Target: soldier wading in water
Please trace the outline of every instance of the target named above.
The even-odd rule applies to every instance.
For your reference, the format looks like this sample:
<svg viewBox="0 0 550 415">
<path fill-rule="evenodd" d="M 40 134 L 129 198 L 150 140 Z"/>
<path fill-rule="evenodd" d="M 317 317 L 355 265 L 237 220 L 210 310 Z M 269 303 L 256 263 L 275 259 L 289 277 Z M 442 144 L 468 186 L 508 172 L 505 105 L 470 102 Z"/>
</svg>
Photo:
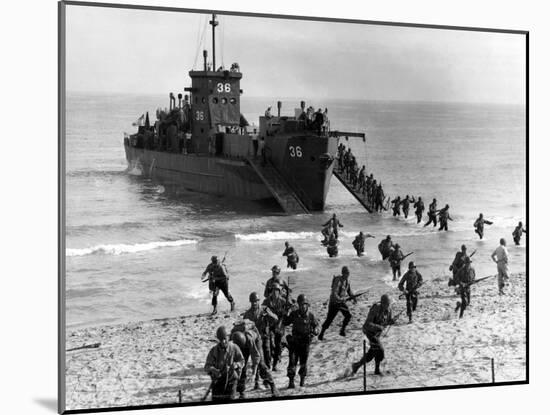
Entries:
<svg viewBox="0 0 550 415">
<path fill-rule="evenodd" d="M 352 373 L 355 374 L 362 365 L 369 362 L 374 359 L 375 361 L 375 369 L 374 374 L 381 375 L 380 366 L 381 361 L 384 360 L 385 355 L 383 346 L 380 339 L 385 327 L 395 323 L 390 308 L 390 300 L 387 294 L 383 294 L 379 303 L 375 303 L 370 309 L 366 320 L 362 328 L 363 332 L 369 341 L 370 347 L 367 353 L 362 356 L 361 360 L 352 364 Z"/>
<path fill-rule="evenodd" d="M 401 280 L 398 285 L 398 289 L 404 293 L 406 298 L 407 315 L 409 318 L 409 323 L 413 322 L 412 321 L 412 312 L 416 310 L 418 299 L 418 294 L 417 290 L 422 284 L 423 280 L 421 275 L 416 269 L 415 263 L 411 261 L 408 266 L 408 270 L 403 276 Z"/>
<path fill-rule="evenodd" d="M 217 256 L 211 256 L 211 263 L 206 268 L 202 275 L 204 278 L 208 273 L 209 289 L 212 293 L 212 303 L 213 309 L 212 314 L 217 314 L 217 299 L 220 289 L 226 298 L 230 303 L 231 307 L 231 311 L 234 311 L 235 305 L 233 298 L 229 292 L 228 283 L 229 277 L 225 268 L 224 265 L 219 263 Z"/>
</svg>

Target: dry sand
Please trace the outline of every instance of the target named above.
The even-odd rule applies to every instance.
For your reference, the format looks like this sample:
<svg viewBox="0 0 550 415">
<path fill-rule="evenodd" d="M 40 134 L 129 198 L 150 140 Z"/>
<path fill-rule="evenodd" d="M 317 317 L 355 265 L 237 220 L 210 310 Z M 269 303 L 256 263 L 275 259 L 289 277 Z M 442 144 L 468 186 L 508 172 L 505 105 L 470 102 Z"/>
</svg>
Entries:
<svg viewBox="0 0 550 415">
<path fill-rule="evenodd" d="M 495 382 L 524 381 L 526 377 L 526 303 L 525 274 L 512 275 L 506 296 L 498 297 L 496 277 L 472 286 L 471 305 L 460 320 L 454 310 L 458 297 L 447 285 L 447 277 L 430 281 L 421 288 L 418 308 L 410 325 L 404 312 L 385 338 L 386 359 L 382 364 L 383 376 L 373 375 L 373 363 L 367 364 L 367 390 L 379 390 L 487 383 L 491 381 L 491 357 L 495 363 Z M 207 353 L 214 344 L 214 333 L 218 326 L 225 325 L 229 328 L 244 310 L 244 304 L 233 313 L 221 313 L 213 317 L 206 314 L 76 330 L 67 334 L 67 349 L 99 343 L 97 348 L 68 351 L 66 361 L 66 382 L 67 410 L 94 408 L 177 403 L 180 389 L 183 403 L 200 401 L 211 381 L 202 369 Z M 309 375 L 305 387 L 287 390 L 286 365 L 288 360 L 286 349 L 278 371 L 273 374 L 282 396 L 363 391 L 362 369 L 353 377 L 343 376 L 350 364 L 360 358 L 363 347 L 362 325 L 371 304 L 379 299 L 382 292 L 373 292 L 361 298 L 357 305 L 350 305 L 353 316 L 345 338 L 338 335 L 342 317 L 338 316 L 321 342 L 316 339 L 312 343 L 309 362 Z M 317 301 L 310 308 L 322 324 L 326 314 L 327 305 Z M 398 289 L 387 289 L 395 301 L 392 306 L 395 314 L 405 308 L 405 300 L 398 300 Z M 255 391 L 249 390 L 246 398 L 270 397 L 269 390 Z M 222 300 L 221 309 L 229 306 Z"/>
</svg>

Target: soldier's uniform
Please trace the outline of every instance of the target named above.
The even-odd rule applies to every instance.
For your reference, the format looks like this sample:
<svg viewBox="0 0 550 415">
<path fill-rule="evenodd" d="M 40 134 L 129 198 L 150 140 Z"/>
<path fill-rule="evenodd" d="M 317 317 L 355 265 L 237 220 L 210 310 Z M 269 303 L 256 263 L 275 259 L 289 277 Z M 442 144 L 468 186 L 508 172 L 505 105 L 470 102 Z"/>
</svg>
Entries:
<svg viewBox="0 0 550 415">
<path fill-rule="evenodd" d="M 286 247 L 282 255 L 287 257 L 287 268 L 289 267 L 293 269 L 296 269 L 298 261 L 299 261 L 298 255 L 293 247 L 291 246 L 287 243 Z"/>
<path fill-rule="evenodd" d="M 287 282 L 277 274 L 266 281 L 264 292 L 264 297 L 269 297 L 272 292 L 274 287 L 278 285 L 281 289 L 281 294 L 285 299 L 289 293 L 289 288 Z M 275 268 L 275 266 L 271 269 Z"/>
<path fill-rule="evenodd" d="M 290 303 L 285 300 L 281 296 L 277 297 L 273 293 L 268 297 L 267 297 L 261 305 L 265 307 L 275 315 L 277 316 L 277 321 L 272 320 L 270 323 L 269 332 L 269 342 L 264 348 L 268 353 L 265 354 L 264 358 L 268 367 L 271 367 L 274 371 L 280 359 L 282 348 L 282 337 L 284 333 L 284 328 L 282 324 L 284 316 L 286 315 Z M 278 285 L 274 285 L 273 289 L 281 291 Z"/>
<path fill-rule="evenodd" d="M 399 244 L 396 244 L 394 248 L 391 252 L 388 258 L 391 266 L 393 275 L 393 279 L 394 281 L 398 279 L 401 275 L 401 270 L 400 268 L 404 255 L 399 246 Z"/>
<path fill-rule="evenodd" d="M 296 367 L 299 362 L 300 368 L 298 372 L 300 377 L 300 386 L 304 386 L 305 378 L 307 375 L 307 365 L 311 340 L 317 333 L 318 322 L 312 313 L 308 310 L 304 311 L 298 309 L 292 311 L 289 315 L 284 318 L 284 326 L 292 325 L 292 334 L 287 336 L 287 342 L 289 350 L 289 361 L 287 371 L 287 375 L 289 378 L 289 387 L 294 387 L 294 378 L 296 374 Z M 305 296 L 301 295 L 298 298 L 298 304 L 305 304 L 309 305 Z"/>
<path fill-rule="evenodd" d="M 449 214 L 448 204 L 445 208 L 444 208 L 438 213 L 439 217 L 440 224 L 439 231 L 443 230 L 448 231 L 448 220 L 452 220 L 452 219 Z"/>
<path fill-rule="evenodd" d="M 383 260 L 387 259 L 389 256 L 393 247 L 393 242 L 392 244 L 391 238 L 388 237 L 379 243 L 378 247 L 380 254 L 381 252 L 382 258 Z"/>
<path fill-rule="evenodd" d="M 428 216 L 428 222 L 423 226 L 428 226 L 432 222 L 434 227 L 437 226 L 437 202 L 434 200 L 429 206 L 427 214 Z"/>
<path fill-rule="evenodd" d="M 319 340 L 322 340 L 325 332 L 331 324 L 338 313 L 341 312 L 344 318 L 340 332 L 340 335 L 345 336 L 345 330 L 351 319 L 351 314 L 345 300 L 354 295 L 351 289 L 349 279 L 343 275 L 333 277 L 331 292 L 326 320 L 324 322 L 322 326 L 321 332 L 319 335 Z M 349 271 L 346 267 L 342 267 L 342 274 L 349 275 Z"/>
<path fill-rule="evenodd" d="M 232 342 L 226 342 L 224 348 L 221 341 L 209 351 L 204 368 L 207 373 L 212 377 L 212 401 L 218 401 L 233 400 L 235 396 L 237 385 L 244 359 L 239 347 Z"/>
<path fill-rule="evenodd" d="M 474 268 L 470 266 L 471 261 L 469 257 L 466 258 L 465 265 L 457 272 L 457 291 L 461 298 L 460 304 L 457 304 L 456 312 L 460 307 L 460 313 L 459 317 L 462 318 L 465 309 L 470 303 L 470 288 L 471 284 L 475 281 L 475 272 Z"/>
<path fill-rule="evenodd" d="M 208 274 L 209 278 L 209 288 L 212 293 L 212 298 L 213 314 L 217 313 L 217 298 L 221 290 L 222 292 L 231 305 L 231 311 L 234 310 L 235 303 L 233 298 L 229 292 L 228 281 L 229 278 L 223 265 L 218 262 L 217 257 L 212 257 L 212 262 L 208 265 L 202 275 Z"/>
<path fill-rule="evenodd" d="M 363 332 L 369 341 L 370 347 L 367 353 L 357 362 L 352 364 L 352 372 L 356 373 L 359 368 L 364 364 L 369 362 L 373 359 L 375 359 L 375 374 L 380 374 L 380 362 L 385 358 L 385 354 L 383 346 L 380 340 L 384 327 L 394 323 L 391 310 L 389 308 L 389 304 L 385 310 L 381 303 L 375 303 L 370 309 L 365 322 L 362 328 Z"/>
<path fill-rule="evenodd" d="M 362 256 L 364 251 L 365 237 L 362 233 L 361 233 L 357 235 L 352 244 L 357 253 L 358 256 Z"/>
<path fill-rule="evenodd" d="M 415 202 L 413 206 L 415 209 L 415 214 L 417 218 L 417 223 L 420 223 L 422 219 L 422 215 L 424 210 L 425 210 L 424 202 L 420 199 L 419 200 Z"/>
<path fill-rule="evenodd" d="M 401 280 L 398 285 L 400 292 L 405 290 L 407 313 L 408 318 L 410 323 L 412 320 L 412 312 L 416 310 L 418 299 L 418 295 L 417 290 L 422 284 L 423 279 L 420 273 L 416 269 L 415 263 L 411 261 L 409 264 L 409 269 L 403 276 Z"/>
</svg>

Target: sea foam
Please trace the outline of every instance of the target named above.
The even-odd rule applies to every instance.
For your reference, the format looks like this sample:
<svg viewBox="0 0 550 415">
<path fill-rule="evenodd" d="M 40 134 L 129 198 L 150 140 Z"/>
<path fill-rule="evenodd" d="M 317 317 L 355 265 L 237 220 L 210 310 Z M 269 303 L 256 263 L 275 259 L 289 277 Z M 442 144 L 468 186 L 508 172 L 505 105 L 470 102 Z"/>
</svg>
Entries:
<svg viewBox="0 0 550 415">
<path fill-rule="evenodd" d="M 99 245 L 88 248 L 66 248 L 66 254 L 68 257 L 90 255 L 95 254 L 116 255 L 146 251 L 166 247 L 174 247 L 198 243 L 197 242 L 199 241 L 183 239 L 184 240 L 166 241 L 157 241 L 145 243 L 131 244 L 113 244 Z"/>
</svg>

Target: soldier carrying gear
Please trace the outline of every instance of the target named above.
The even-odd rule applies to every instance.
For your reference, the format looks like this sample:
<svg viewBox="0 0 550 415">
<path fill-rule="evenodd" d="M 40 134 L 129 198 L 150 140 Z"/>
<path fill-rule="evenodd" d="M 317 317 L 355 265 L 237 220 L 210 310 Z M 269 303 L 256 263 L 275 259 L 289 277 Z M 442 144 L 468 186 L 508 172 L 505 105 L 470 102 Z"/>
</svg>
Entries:
<svg viewBox="0 0 550 415">
<path fill-rule="evenodd" d="M 417 290 L 422 284 L 423 280 L 421 275 L 416 269 L 415 263 L 411 261 L 408 266 L 408 270 L 403 276 L 401 280 L 398 285 L 398 290 L 403 291 L 406 297 L 407 311 L 407 315 L 409 318 L 409 323 L 413 322 L 412 321 L 412 312 L 416 310 L 418 299 L 418 294 Z"/>
<path fill-rule="evenodd" d="M 438 230 L 440 231 L 443 230 L 448 231 L 448 221 L 450 220 L 454 220 L 450 217 L 449 212 L 449 206 L 447 203 L 444 208 L 440 210 L 438 214 L 439 216 L 440 226 Z"/>
<path fill-rule="evenodd" d="M 422 215 L 424 210 L 425 210 L 424 202 L 423 202 L 421 197 L 420 196 L 416 202 L 415 202 L 413 206 L 415 209 L 415 214 L 417 218 L 417 223 L 420 223 L 422 219 Z"/>
<path fill-rule="evenodd" d="M 408 218 L 409 208 L 411 201 L 414 202 L 414 198 L 411 200 L 409 197 L 409 195 L 406 195 L 406 196 L 402 201 L 404 217 L 407 219 Z"/>
<path fill-rule="evenodd" d="M 285 298 L 289 297 L 290 290 L 287 283 L 280 276 L 281 270 L 279 266 L 275 265 L 271 269 L 272 273 L 272 277 L 266 281 L 264 293 L 264 297 L 268 298 L 274 288 L 274 284 L 278 284 L 282 290 L 282 294 Z"/>
<path fill-rule="evenodd" d="M 332 234 L 333 232 L 335 238 L 338 239 L 338 227 L 344 227 L 336 217 L 336 214 L 333 214 L 332 218 L 323 225 L 323 227 L 330 226 L 332 229 Z"/>
<path fill-rule="evenodd" d="M 389 256 L 389 261 L 391 266 L 393 277 L 393 281 L 396 281 L 401 276 L 401 272 L 400 268 L 402 260 L 404 259 L 404 255 L 400 248 L 400 245 L 396 243 L 394 247 Z"/>
<path fill-rule="evenodd" d="M 212 313 L 213 315 L 217 313 L 217 299 L 220 289 L 231 305 L 231 311 L 234 311 L 235 305 L 233 298 L 229 292 L 228 283 L 229 277 L 224 265 L 219 263 L 217 256 L 211 256 L 211 263 L 206 268 L 202 275 L 204 278 L 208 273 L 209 287 L 210 291 L 212 291 L 212 303 L 213 309 Z"/>
<path fill-rule="evenodd" d="M 456 313 L 460 308 L 460 313 L 459 318 L 463 318 L 464 311 L 470 303 L 470 287 L 475 280 L 475 271 L 473 267 L 471 267 L 471 261 L 470 257 L 466 256 L 463 267 L 458 271 L 457 276 L 457 293 L 461 296 L 461 301 L 457 303 L 455 310 Z"/>
<path fill-rule="evenodd" d="M 390 300 L 387 294 L 381 296 L 381 301 L 372 305 L 370 309 L 365 322 L 362 328 L 363 332 L 369 341 L 370 347 L 367 353 L 359 361 L 352 364 L 352 373 L 356 373 L 362 365 L 369 362 L 374 359 L 375 361 L 375 369 L 374 374 L 381 375 L 380 366 L 381 361 L 384 359 L 385 355 L 383 346 L 380 340 L 381 335 L 385 327 L 389 325 L 395 324 L 390 307 Z"/>
<path fill-rule="evenodd" d="M 323 324 L 318 339 L 323 340 L 325 332 L 331 324 L 338 313 L 341 312 L 344 318 L 339 335 L 346 336 L 345 329 L 351 319 L 351 314 L 345 301 L 351 297 L 354 304 L 358 303 L 357 302 L 351 289 L 349 278 L 350 273 L 348 267 L 344 266 L 342 269 L 342 275 L 333 277 L 331 292 L 326 320 Z"/>
<path fill-rule="evenodd" d="M 269 349 L 269 353 L 265 354 L 264 358 L 268 367 L 271 367 L 275 372 L 277 369 L 277 365 L 280 359 L 282 348 L 282 337 L 284 333 L 284 328 L 282 324 L 284 316 L 287 314 L 289 304 L 281 295 L 281 286 L 278 284 L 274 284 L 271 293 L 264 301 L 262 305 L 265 309 L 276 315 L 277 320 L 271 319 L 269 329 L 269 346 L 264 347 Z"/>
<path fill-rule="evenodd" d="M 393 249 L 393 245 L 390 234 L 389 236 L 388 234 L 387 237 L 379 243 L 378 248 L 383 260 L 387 259 Z"/>
<path fill-rule="evenodd" d="M 278 321 L 278 316 L 269 309 L 260 307 L 260 298 L 256 292 L 252 292 L 249 297 L 251 307 L 244 313 L 243 318 L 254 322 L 261 338 L 264 363 L 267 355 L 271 359 L 270 342 L 270 326 L 275 325 Z M 255 384 L 254 389 L 260 389 L 259 378 L 259 373 L 256 371 Z"/>
<path fill-rule="evenodd" d="M 289 382 L 288 389 L 295 388 L 294 379 L 296 372 L 296 367 L 299 362 L 300 368 L 298 372 L 300 377 L 300 386 L 304 386 L 307 373 L 307 364 L 310 348 L 311 339 L 318 334 L 318 323 L 313 313 L 309 311 L 309 303 L 304 294 L 300 294 L 297 299 L 298 305 L 298 309 L 291 312 L 284 319 L 283 324 L 286 326 L 292 325 L 292 334 L 287 336 L 287 342 L 289 350 L 289 361 L 287 371 Z"/>
<path fill-rule="evenodd" d="M 297 253 L 294 248 L 290 246 L 289 242 L 285 242 L 285 250 L 282 255 L 287 257 L 287 268 L 291 267 L 290 268 L 295 270 L 299 261 L 299 258 Z"/>
<path fill-rule="evenodd" d="M 274 397 L 278 396 L 279 394 L 269 370 L 265 363 L 263 355 L 261 337 L 254 323 L 245 319 L 243 322 L 236 323 L 233 328 L 231 335 L 231 340 L 238 345 L 243 355 L 244 361 L 237 387 L 240 399 L 245 398 L 246 379 L 247 377 L 247 366 L 249 357 L 252 363 L 252 373 L 262 378 L 265 384 L 269 386 Z"/>
<path fill-rule="evenodd" d="M 239 347 L 227 339 L 227 332 L 224 326 L 221 326 L 217 329 L 216 336 L 220 342 L 209 351 L 204 368 L 207 374 L 211 375 L 212 383 L 212 401 L 222 401 L 233 400 L 235 397 L 238 379 L 239 379 L 244 360 L 243 356 Z"/>
<path fill-rule="evenodd" d="M 523 226 L 522 222 L 519 222 L 517 227 L 514 230 L 512 234 L 515 245 L 520 245 L 520 242 L 522 234 L 527 232 L 523 227 Z"/>
<path fill-rule="evenodd" d="M 432 202 L 429 206 L 427 214 L 428 216 L 428 222 L 423 226 L 425 227 L 432 223 L 434 227 L 437 226 L 437 211 L 438 213 L 437 206 L 437 202 L 435 198 L 434 198 Z"/>
<path fill-rule="evenodd" d="M 398 196 L 393 200 L 391 202 L 392 206 L 393 216 L 400 216 L 401 212 L 400 208 L 402 203 L 400 196 Z"/>
<path fill-rule="evenodd" d="M 476 229 L 475 228 L 475 233 L 479 234 L 480 239 L 483 239 L 484 231 L 484 225 L 486 224 L 491 225 L 494 223 L 492 222 L 484 219 L 483 215 L 481 212 L 479 216 L 476 220 L 473 225 Z"/>
<path fill-rule="evenodd" d="M 467 253 L 467 249 L 465 245 L 461 245 L 461 251 L 456 252 L 453 262 L 449 267 L 449 270 L 452 271 L 453 277 L 449 281 L 448 285 L 453 286 L 457 284 L 457 274 L 460 269 L 464 265 L 466 257 L 469 257 Z"/>
</svg>

